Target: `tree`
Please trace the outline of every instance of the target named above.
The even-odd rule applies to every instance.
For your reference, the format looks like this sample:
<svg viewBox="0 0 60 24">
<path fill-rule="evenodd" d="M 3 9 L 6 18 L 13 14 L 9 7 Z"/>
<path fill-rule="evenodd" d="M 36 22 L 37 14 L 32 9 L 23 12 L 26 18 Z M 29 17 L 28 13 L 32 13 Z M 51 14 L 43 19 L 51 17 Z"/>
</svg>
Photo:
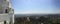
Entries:
<svg viewBox="0 0 60 24">
<path fill-rule="evenodd" d="M 43 16 L 42 15 L 39 19 L 40 22 L 43 23 L 47 21 L 47 20 L 48 19 Z"/>
</svg>

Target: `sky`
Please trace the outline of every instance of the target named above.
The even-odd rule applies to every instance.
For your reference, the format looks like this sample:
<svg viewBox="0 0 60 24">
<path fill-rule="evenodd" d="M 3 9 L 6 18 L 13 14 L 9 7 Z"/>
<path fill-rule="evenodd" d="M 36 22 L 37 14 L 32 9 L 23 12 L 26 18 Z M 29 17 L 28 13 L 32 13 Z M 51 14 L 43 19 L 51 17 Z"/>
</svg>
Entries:
<svg viewBox="0 0 60 24">
<path fill-rule="evenodd" d="M 60 0 L 59 1 L 57 0 L 58 1 L 52 0 L 11 0 L 12 6 L 14 9 L 14 13 L 17 14 L 49 14 L 60 13 Z"/>
</svg>

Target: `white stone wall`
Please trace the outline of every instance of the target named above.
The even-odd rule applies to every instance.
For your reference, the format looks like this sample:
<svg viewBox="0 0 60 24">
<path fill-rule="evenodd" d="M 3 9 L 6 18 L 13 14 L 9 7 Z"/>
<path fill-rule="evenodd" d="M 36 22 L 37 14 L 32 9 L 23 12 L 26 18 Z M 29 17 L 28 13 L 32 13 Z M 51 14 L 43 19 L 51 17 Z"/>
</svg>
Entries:
<svg viewBox="0 0 60 24">
<path fill-rule="evenodd" d="M 6 20 L 9 24 L 10 20 L 12 23 L 11 24 L 15 23 L 14 22 L 14 14 L 12 13 L 14 13 L 11 5 L 10 0 L 5 0 L 7 1 L 1 0 L 0 1 L 0 24 L 1 24 L 2 21 L 2 23 Z M 8 9 L 9 11 L 10 12 L 6 14 L 5 11 L 5 9 Z"/>
<path fill-rule="evenodd" d="M 5 20 L 10 21 L 10 16 L 7 14 L 0 14 L 0 21 L 4 21 Z"/>
<path fill-rule="evenodd" d="M 5 0 L 7 1 L 1 0 L 0 1 L 0 14 L 5 13 L 5 9 L 13 8 L 11 6 L 10 0 Z"/>
<path fill-rule="evenodd" d="M 0 24 L 4 24 L 4 22 L 0 22 Z"/>
<path fill-rule="evenodd" d="M 3 11 L 3 7 L 2 9 L 3 1 L 4 0 L 0 0 L 0 12 L 2 15 Z"/>
</svg>

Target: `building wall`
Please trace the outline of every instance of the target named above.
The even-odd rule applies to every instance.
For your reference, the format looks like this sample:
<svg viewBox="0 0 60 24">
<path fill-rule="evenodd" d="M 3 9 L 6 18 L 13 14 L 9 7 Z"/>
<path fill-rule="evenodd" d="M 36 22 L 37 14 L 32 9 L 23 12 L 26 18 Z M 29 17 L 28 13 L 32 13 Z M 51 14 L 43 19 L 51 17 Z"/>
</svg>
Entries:
<svg viewBox="0 0 60 24">
<path fill-rule="evenodd" d="M 0 0 L 0 22 L 4 22 L 6 19 L 7 22 L 11 22 L 11 24 L 13 24 L 14 19 L 13 21 L 14 17 L 14 12 L 11 5 L 10 0 Z M 6 8 L 8 11 L 8 13 L 5 13 Z"/>
<path fill-rule="evenodd" d="M 0 0 L 0 12 L 1 14 L 5 13 L 5 11 L 6 9 L 11 10 L 12 8 L 10 1 L 11 0 L 5 0 L 7 1 L 3 0 Z"/>
<path fill-rule="evenodd" d="M 3 11 L 3 7 L 2 9 L 3 1 L 4 0 L 0 0 L 0 12 L 2 15 Z"/>
</svg>

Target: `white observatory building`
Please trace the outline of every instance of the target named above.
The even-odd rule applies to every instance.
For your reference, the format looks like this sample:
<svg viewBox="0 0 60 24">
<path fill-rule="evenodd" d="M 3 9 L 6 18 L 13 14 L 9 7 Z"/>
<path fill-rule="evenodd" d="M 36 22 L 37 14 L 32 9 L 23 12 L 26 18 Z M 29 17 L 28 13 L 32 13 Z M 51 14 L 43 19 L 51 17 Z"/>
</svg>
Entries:
<svg viewBox="0 0 60 24">
<path fill-rule="evenodd" d="M 10 0 L 0 0 L 0 24 L 14 24 L 14 10 L 12 8 Z"/>
</svg>

